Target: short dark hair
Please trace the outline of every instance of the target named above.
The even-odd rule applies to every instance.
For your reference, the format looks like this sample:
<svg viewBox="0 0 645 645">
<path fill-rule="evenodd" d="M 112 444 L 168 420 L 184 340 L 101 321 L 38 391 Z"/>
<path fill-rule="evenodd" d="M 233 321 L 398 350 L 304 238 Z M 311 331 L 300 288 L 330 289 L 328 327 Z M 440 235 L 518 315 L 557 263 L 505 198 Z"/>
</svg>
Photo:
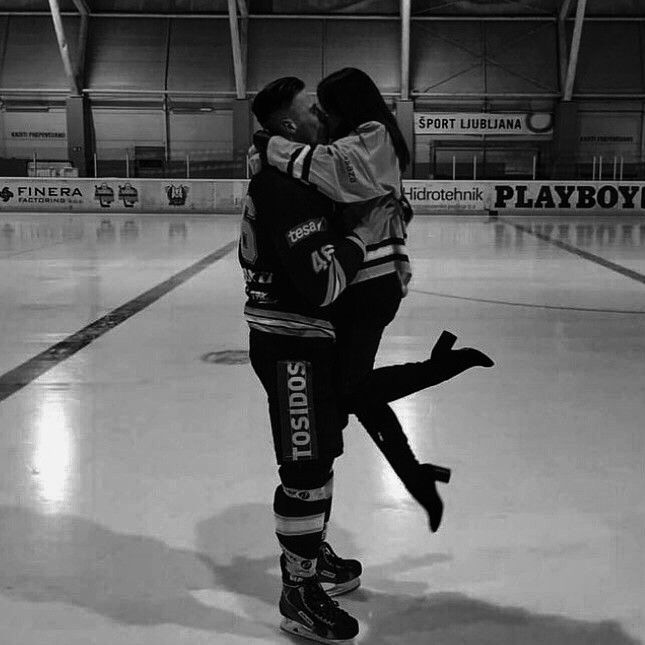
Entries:
<svg viewBox="0 0 645 645">
<path fill-rule="evenodd" d="M 404 172 L 410 162 L 410 153 L 402 133 L 395 118 L 385 102 L 374 81 L 364 72 L 356 68 L 347 67 L 330 74 L 319 83 L 317 90 L 318 99 L 323 110 L 336 115 L 341 121 L 338 137 L 346 136 L 362 124 L 369 121 L 377 121 L 385 126 L 390 136 L 399 161 L 400 170 Z"/>
<path fill-rule="evenodd" d="M 288 108 L 296 95 L 305 88 L 305 83 L 300 79 L 296 77 L 283 77 L 273 81 L 264 87 L 255 97 L 252 104 L 252 111 L 261 125 L 266 128 L 271 116 L 280 110 Z"/>
</svg>

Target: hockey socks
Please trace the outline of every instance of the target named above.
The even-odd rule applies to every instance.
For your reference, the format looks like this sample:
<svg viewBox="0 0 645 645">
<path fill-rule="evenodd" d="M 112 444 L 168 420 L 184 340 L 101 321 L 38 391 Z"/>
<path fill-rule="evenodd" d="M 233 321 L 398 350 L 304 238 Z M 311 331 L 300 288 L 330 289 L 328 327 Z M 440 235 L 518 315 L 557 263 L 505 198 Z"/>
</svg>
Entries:
<svg viewBox="0 0 645 645">
<path fill-rule="evenodd" d="M 286 584 L 289 580 L 298 581 L 315 575 L 317 560 L 330 507 L 333 487 L 333 475 L 329 466 L 322 467 L 312 464 L 308 467 L 303 465 L 297 466 L 288 465 L 280 467 L 281 485 L 276 488 L 273 505 L 276 524 L 276 534 L 283 552 L 283 579 Z"/>
<path fill-rule="evenodd" d="M 284 631 L 315 641 L 325 643 L 345 642 L 358 634 L 359 629 L 358 622 L 334 602 L 322 587 L 316 566 L 319 559 L 326 569 L 331 569 L 326 573 L 335 588 L 340 574 L 346 573 L 345 569 L 338 568 L 338 564 L 357 561 L 344 561 L 336 556 L 328 545 L 322 542 L 330 512 L 333 486 L 333 475 L 330 464 L 285 465 L 280 468 L 281 485 L 277 487 L 274 499 L 274 510 L 276 522 L 276 533 L 283 552 L 280 559 L 283 585 L 279 606 L 283 619 L 280 626 Z M 357 587 L 361 580 L 344 577 L 343 592 Z"/>
</svg>

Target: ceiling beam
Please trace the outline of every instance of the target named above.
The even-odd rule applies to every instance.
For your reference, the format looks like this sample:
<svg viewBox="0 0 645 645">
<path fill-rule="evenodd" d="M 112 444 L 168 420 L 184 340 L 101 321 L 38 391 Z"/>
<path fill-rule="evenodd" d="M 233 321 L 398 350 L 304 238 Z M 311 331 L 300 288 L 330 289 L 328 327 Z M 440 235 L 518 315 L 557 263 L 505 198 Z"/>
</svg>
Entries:
<svg viewBox="0 0 645 645">
<path fill-rule="evenodd" d="M 244 66 L 242 56 L 242 48 L 240 38 L 236 4 L 236 0 L 228 0 L 228 10 L 234 73 L 237 99 L 242 99 L 246 98 L 246 76 L 244 72 Z"/>
<path fill-rule="evenodd" d="M 70 91 L 76 95 L 81 95 L 81 90 L 74 66 L 72 64 L 68 44 L 66 39 L 60 11 L 60 7 L 57 0 L 48 0 L 51 14 L 57 39 L 61 57 L 70 86 Z"/>
<path fill-rule="evenodd" d="M 82 78 L 84 76 L 85 68 L 85 59 L 89 22 L 89 14 L 82 14 L 78 37 L 76 64 L 76 74 L 78 78 Z"/>
<path fill-rule="evenodd" d="M 564 20 L 567 18 L 572 0 L 562 0 L 562 2 L 559 13 L 559 20 Z"/>
<path fill-rule="evenodd" d="M 568 49 L 566 35 L 566 20 L 572 0 L 563 0 L 559 12 L 557 25 L 558 35 L 559 59 L 559 77 L 561 90 L 563 93 L 566 81 L 566 74 L 568 62 Z"/>
<path fill-rule="evenodd" d="M 576 76 L 578 59 L 581 38 L 586 9 L 587 0 L 578 0 L 571 48 L 571 52 L 569 57 L 563 99 L 565 101 L 571 101 L 572 99 L 574 85 Z"/>
<path fill-rule="evenodd" d="M 238 9 L 241 17 L 238 23 L 240 32 L 240 41 L 242 64 L 243 83 L 246 95 L 248 74 L 248 40 L 249 12 L 247 0 L 237 0 Z"/>
<path fill-rule="evenodd" d="M 401 58 L 400 62 L 401 68 L 401 100 L 409 100 L 410 58 L 410 32 L 411 4 L 410 0 L 400 0 L 401 36 Z"/>
<path fill-rule="evenodd" d="M 87 40 L 89 25 L 90 8 L 87 0 L 73 0 L 74 3 L 81 16 L 81 22 L 78 36 L 76 64 L 76 74 L 77 78 L 82 79 L 85 73 L 85 61 Z"/>
<path fill-rule="evenodd" d="M 239 8 L 240 16 L 243 18 L 247 18 L 249 17 L 249 13 L 247 4 L 246 0 L 237 0 L 238 10 Z"/>
<path fill-rule="evenodd" d="M 89 5 L 88 4 L 86 0 L 73 0 L 73 2 L 76 8 L 81 15 L 89 15 L 90 11 Z"/>
</svg>

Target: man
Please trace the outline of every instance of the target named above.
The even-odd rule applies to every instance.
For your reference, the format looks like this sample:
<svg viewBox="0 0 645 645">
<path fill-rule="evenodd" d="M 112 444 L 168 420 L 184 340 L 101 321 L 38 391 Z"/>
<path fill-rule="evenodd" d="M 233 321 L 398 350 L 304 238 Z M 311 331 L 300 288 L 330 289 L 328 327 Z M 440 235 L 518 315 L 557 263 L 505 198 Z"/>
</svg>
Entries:
<svg viewBox="0 0 645 645">
<path fill-rule="evenodd" d="M 358 561 L 338 558 L 324 538 L 332 504 L 333 460 L 343 453 L 342 430 L 346 422 L 334 389 L 334 328 L 323 308 L 336 300 L 364 262 L 366 244 L 371 242 L 369 230 L 359 227 L 345 237 L 332 234 L 327 221 L 334 204 L 316 190 L 273 169 L 265 168 L 251 179 L 241 227 L 239 258 L 245 274 L 247 297 L 245 316 L 250 328 L 250 361 L 267 393 L 274 445 L 281 484 L 275 491 L 274 502 L 277 535 L 282 551 L 280 559 L 283 587 L 279 608 L 284 618 L 280 626 L 286 631 L 328 644 L 352 638 L 358 633 L 358 622 L 340 608 L 321 587 L 321 580 L 333 585 L 329 593 L 336 594 L 354 589 L 360 582 L 361 565 Z M 262 126 L 293 140 L 314 144 L 319 138 L 321 125 L 315 106 L 305 93 L 303 81 L 290 77 L 277 80 L 263 89 L 254 100 L 253 110 Z"/>
</svg>

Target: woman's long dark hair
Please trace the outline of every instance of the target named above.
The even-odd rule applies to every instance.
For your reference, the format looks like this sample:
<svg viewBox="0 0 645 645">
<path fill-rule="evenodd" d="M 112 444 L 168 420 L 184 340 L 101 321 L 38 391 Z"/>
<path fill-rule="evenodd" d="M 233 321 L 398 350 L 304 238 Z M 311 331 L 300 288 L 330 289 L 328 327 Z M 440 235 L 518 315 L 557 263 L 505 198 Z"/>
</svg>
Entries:
<svg viewBox="0 0 645 645">
<path fill-rule="evenodd" d="M 386 128 L 392 140 L 399 163 L 400 171 L 405 171 L 410 162 L 410 155 L 408 147 L 395 119 L 374 82 L 366 73 L 358 69 L 348 67 L 333 73 L 326 77 L 318 84 L 317 91 L 318 99 L 323 110 L 340 118 L 341 124 L 335 135 L 339 137 L 345 136 L 362 124 L 369 121 L 376 121 L 382 123 Z"/>
</svg>

